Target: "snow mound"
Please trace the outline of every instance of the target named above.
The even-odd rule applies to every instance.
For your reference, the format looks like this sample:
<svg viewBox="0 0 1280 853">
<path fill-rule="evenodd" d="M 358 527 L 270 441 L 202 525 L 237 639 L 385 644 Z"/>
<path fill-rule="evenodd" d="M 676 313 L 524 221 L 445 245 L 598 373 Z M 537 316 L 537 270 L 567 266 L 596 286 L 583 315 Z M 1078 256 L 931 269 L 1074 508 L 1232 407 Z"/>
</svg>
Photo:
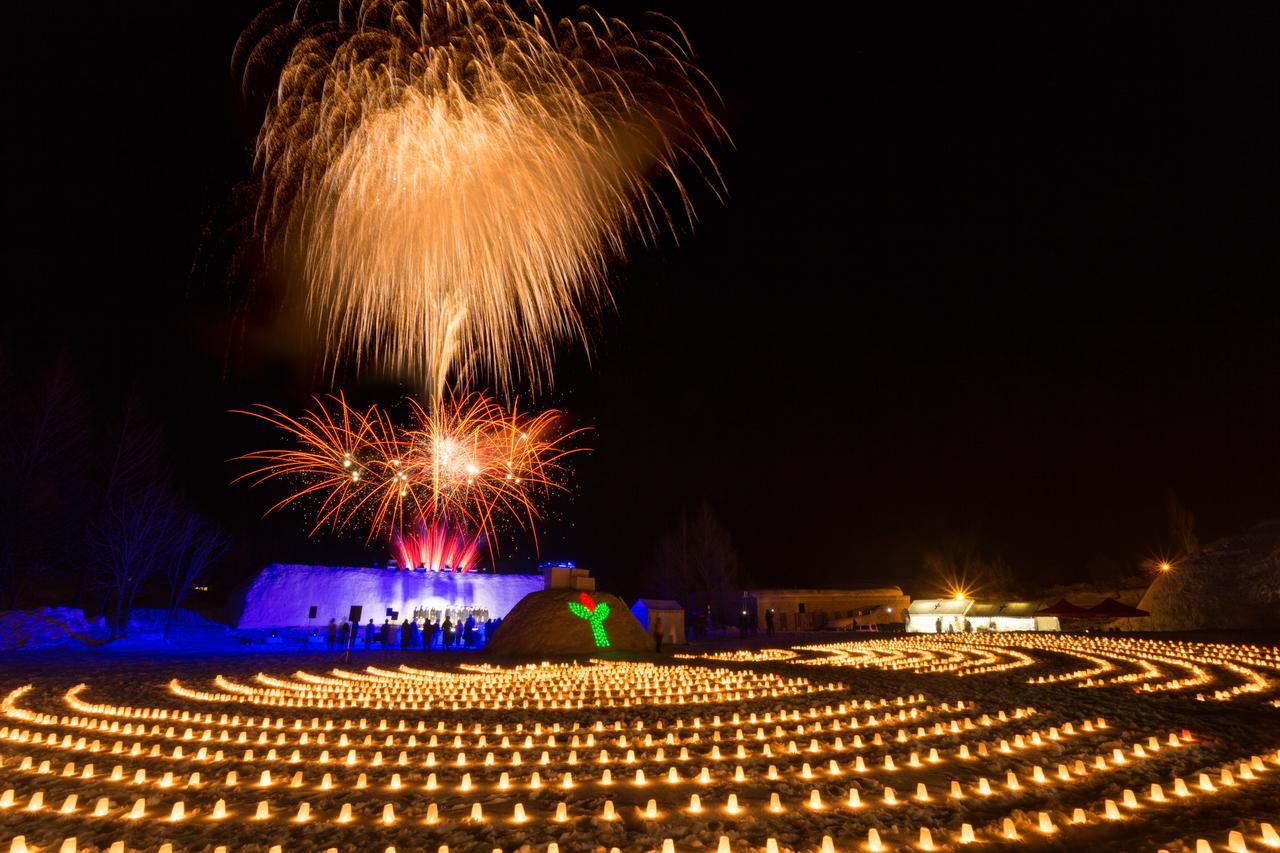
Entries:
<svg viewBox="0 0 1280 853">
<path fill-rule="evenodd" d="M 486 648 L 490 653 L 502 656 L 526 656 L 595 654 L 606 650 L 596 644 L 591 618 L 608 608 L 608 616 L 596 620 L 605 633 L 609 644 L 607 650 L 635 652 L 654 651 L 654 642 L 620 598 L 611 594 L 596 591 L 585 593 L 568 589 L 552 589 L 530 593 L 520 600 L 498 627 Z"/>
<path fill-rule="evenodd" d="M 1274 627 L 1280 602 L 1280 520 L 1272 520 L 1240 534 L 1217 541 L 1178 562 L 1173 571 L 1156 578 L 1138 606 L 1150 612 L 1150 619 L 1138 620 L 1144 628 L 1160 630 L 1230 629 Z"/>
<path fill-rule="evenodd" d="M 64 607 L 46 607 L 33 610 L 0 612 L 0 651 L 68 647 L 79 647 L 100 642 L 105 638 L 105 627 L 102 619 L 86 620 L 83 610 Z"/>
<path fill-rule="evenodd" d="M 157 633 L 162 632 L 168 619 L 168 611 L 162 608 L 134 608 L 129 612 L 127 632 Z M 230 630 L 229 626 L 210 620 L 193 611 L 180 607 L 174 614 L 173 627 L 180 627 L 225 632 Z"/>
</svg>

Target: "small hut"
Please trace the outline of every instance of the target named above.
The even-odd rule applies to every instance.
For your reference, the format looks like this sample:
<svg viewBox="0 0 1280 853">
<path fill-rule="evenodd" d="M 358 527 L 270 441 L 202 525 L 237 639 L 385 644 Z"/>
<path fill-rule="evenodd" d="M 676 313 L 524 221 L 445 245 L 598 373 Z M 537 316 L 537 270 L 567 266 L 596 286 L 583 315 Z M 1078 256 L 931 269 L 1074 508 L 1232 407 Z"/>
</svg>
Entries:
<svg viewBox="0 0 1280 853">
<path fill-rule="evenodd" d="M 664 644 L 685 644 L 686 640 L 684 619 L 685 615 L 684 609 L 678 602 L 671 600 L 640 598 L 630 608 L 632 613 L 640 624 L 646 628 L 650 635 L 654 635 L 660 626 Z"/>
</svg>

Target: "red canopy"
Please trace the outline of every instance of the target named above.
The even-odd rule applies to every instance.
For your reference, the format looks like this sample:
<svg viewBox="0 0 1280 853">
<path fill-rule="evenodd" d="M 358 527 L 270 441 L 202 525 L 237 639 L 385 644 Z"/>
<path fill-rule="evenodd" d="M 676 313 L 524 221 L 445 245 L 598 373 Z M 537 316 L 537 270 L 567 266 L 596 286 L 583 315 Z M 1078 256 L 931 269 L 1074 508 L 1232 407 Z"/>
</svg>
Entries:
<svg viewBox="0 0 1280 853">
<path fill-rule="evenodd" d="M 1108 597 L 1087 611 L 1090 615 L 1100 618 L 1131 618 L 1146 617 L 1150 615 L 1147 611 L 1121 603 L 1113 598 Z"/>
<path fill-rule="evenodd" d="M 1070 603 L 1065 598 L 1050 606 L 1036 611 L 1034 615 L 1040 617 L 1079 618 L 1087 618 L 1093 615 L 1090 610 Z"/>
</svg>

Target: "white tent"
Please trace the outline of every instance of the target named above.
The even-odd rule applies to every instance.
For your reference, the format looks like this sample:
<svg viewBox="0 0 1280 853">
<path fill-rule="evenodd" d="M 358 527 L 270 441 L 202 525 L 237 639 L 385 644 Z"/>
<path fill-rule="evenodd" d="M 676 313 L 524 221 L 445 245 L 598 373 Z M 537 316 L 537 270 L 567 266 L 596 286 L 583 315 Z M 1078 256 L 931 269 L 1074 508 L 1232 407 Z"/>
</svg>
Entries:
<svg viewBox="0 0 1280 853">
<path fill-rule="evenodd" d="M 911 602 L 908 609 L 906 630 L 911 633 L 938 633 L 960 631 L 964 630 L 964 617 L 973 603 L 970 599 L 920 599 Z"/>
<path fill-rule="evenodd" d="M 1058 617 L 1036 617 L 1035 612 L 1043 606 L 1043 602 L 1032 602 L 976 602 L 966 615 L 966 622 L 976 631 L 1056 631 L 1060 629 Z"/>
<path fill-rule="evenodd" d="M 637 599 L 631 607 L 631 612 L 652 636 L 660 624 L 663 642 L 669 644 L 686 644 L 684 610 L 679 603 L 672 600 L 650 599 Z"/>
</svg>

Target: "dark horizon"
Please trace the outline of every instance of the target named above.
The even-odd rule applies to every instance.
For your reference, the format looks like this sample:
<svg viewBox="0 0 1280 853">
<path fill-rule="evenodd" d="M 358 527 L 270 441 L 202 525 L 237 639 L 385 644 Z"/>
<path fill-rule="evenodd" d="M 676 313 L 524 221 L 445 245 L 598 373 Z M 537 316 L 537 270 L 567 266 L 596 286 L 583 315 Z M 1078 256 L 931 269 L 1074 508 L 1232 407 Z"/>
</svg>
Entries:
<svg viewBox="0 0 1280 853">
<path fill-rule="evenodd" d="M 589 356 L 570 343 L 560 348 L 554 391 L 536 398 L 592 429 L 569 496 L 549 504 L 540 556 L 590 566 L 603 588 L 645 594 L 637 572 L 681 510 L 708 500 L 733 538 L 745 573 L 759 586 L 905 582 L 919 573 L 923 553 L 963 539 L 1006 561 L 1026 584 L 1082 579 L 1100 558 L 1120 569 L 1167 551 L 1166 493 L 1193 511 L 1202 543 L 1280 515 L 1280 217 L 1276 210 L 1280 140 L 1280 9 L 1267 5 L 1076 9 L 1073 17 L 1018 5 L 987 9 L 841 8 L 800 22 L 627 0 L 598 6 L 625 19 L 654 8 L 677 18 L 725 101 L 720 114 L 735 142 L 716 151 L 728 191 L 724 204 L 698 191 L 698 225 L 612 265 L 615 307 L 600 316 Z M 276 275 L 228 275 L 221 243 L 236 233 L 228 218 L 249 179 L 256 116 L 241 101 L 229 67 L 234 40 L 261 4 L 234 3 L 211 7 L 67 3 L 32 21 L 22 8 L 7 81 L 15 119 L 5 142 L 15 184 L 7 195 L 9 293 L 0 352 L 15 386 L 27 387 L 65 353 L 100 418 L 135 387 L 168 433 L 171 465 L 196 504 L 236 536 L 237 550 L 213 578 L 224 590 L 267 562 L 386 560 L 386 551 L 352 539 L 306 541 L 306 518 L 288 511 L 259 522 L 267 494 L 232 485 L 230 458 L 274 440 L 270 432 L 228 411 L 262 401 L 291 411 L 337 386 L 359 402 L 392 401 L 409 389 L 373 375 L 331 386 L 279 305 Z M 504 562 L 535 564 L 528 535 Z"/>
</svg>

